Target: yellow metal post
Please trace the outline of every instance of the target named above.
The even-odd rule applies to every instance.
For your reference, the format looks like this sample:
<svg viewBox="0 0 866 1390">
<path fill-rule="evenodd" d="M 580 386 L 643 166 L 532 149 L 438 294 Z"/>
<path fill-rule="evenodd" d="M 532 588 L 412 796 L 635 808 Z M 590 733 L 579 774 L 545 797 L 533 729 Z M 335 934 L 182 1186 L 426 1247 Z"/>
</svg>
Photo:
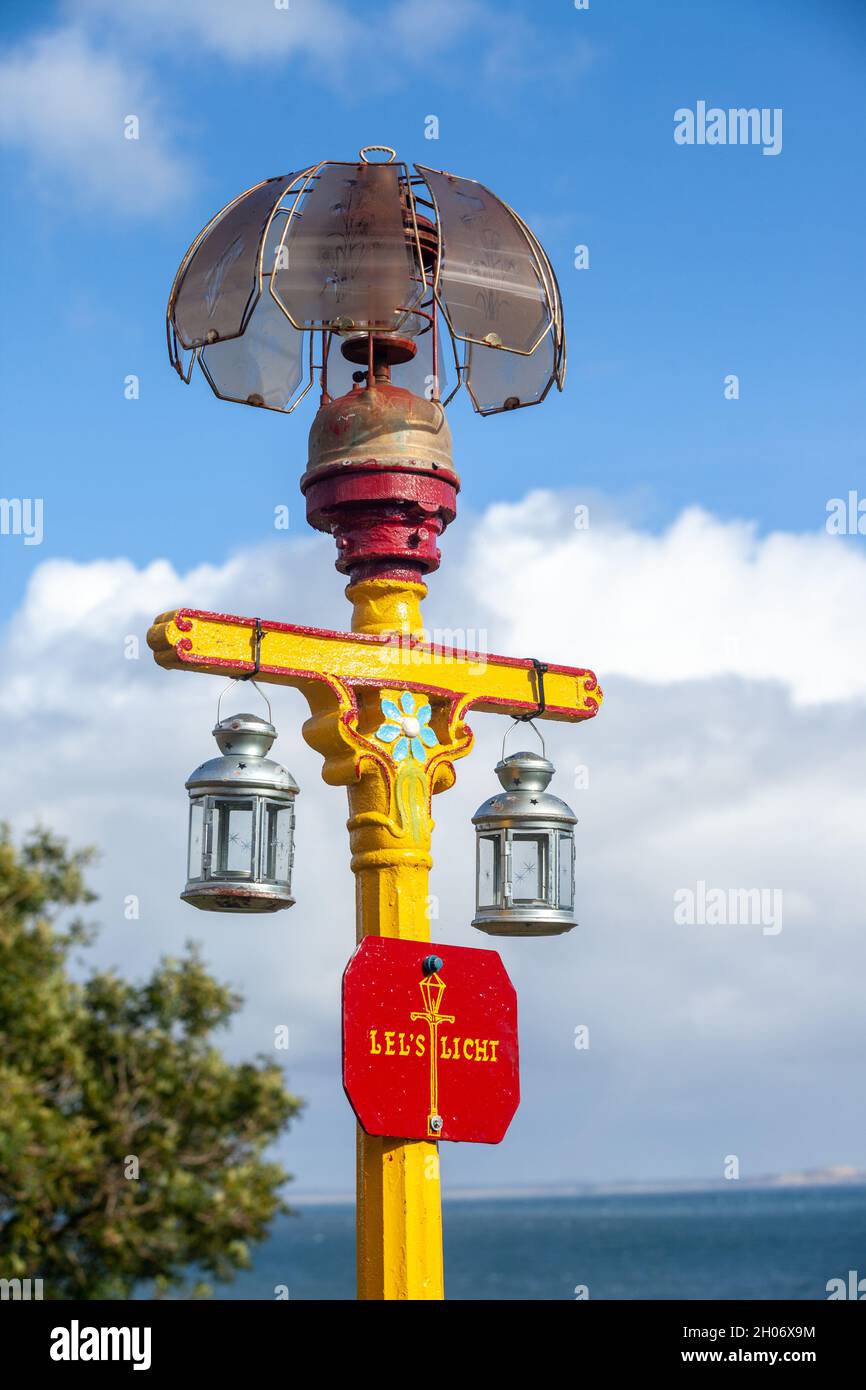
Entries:
<svg viewBox="0 0 866 1390">
<path fill-rule="evenodd" d="M 367 1136 L 359 1126 L 357 1137 L 357 1286 L 360 1299 L 416 1300 L 444 1298 L 441 1205 L 438 1145 L 433 1141 L 406 1141 Z M 397 839 L 382 807 L 383 783 L 378 768 L 368 768 L 349 790 L 352 867 L 356 877 L 357 938 L 376 935 L 429 942 L 428 888 L 432 822 L 416 797 L 408 836 Z M 354 607 L 353 631 L 415 634 L 421 631 L 420 599 L 425 587 L 376 579 L 348 589 Z"/>
</svg>

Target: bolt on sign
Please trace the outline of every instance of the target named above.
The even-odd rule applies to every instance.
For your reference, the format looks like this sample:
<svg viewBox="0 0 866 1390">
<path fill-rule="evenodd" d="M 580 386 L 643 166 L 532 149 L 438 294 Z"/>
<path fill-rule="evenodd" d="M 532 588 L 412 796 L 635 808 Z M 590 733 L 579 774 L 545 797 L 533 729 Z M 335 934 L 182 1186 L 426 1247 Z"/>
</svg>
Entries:
<svg viewBox="0 0 866 1390">
<path fill-rule="evenodd" d="M 370 936 L 362 941 L 348 963 L 343 978 L 343 1085 L 360 1125 L 370 1135 L 410 1139 L 435 1139 L 496 1144 L 502 1141 L 519 1103 L 519 1070 L 516 993 L 497 951 Z"/>
</svg>

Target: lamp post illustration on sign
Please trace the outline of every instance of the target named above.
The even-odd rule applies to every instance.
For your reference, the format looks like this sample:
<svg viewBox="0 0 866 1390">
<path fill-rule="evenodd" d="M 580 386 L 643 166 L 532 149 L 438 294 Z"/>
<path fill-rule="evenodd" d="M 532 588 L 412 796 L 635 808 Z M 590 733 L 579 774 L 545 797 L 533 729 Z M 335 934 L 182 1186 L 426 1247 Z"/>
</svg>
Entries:
<svg viewBox="0 0 866 1390">
<path fill-rule="evenodd" d="M 184 607 L 156 617 L 147 638 L 160 667 L 228 677 L 238 698 L 247 681 L 298 689 L 310 707 L 302 737 L 322 758 L 325 783 L 346 789 L 359 947 L 344 973 L 344 1086 L 358 1117 L 357 1236 L 359 1298 L 434 1299 L 444 1297 L 437 1140 L 499 1143 L 519 1100 L 515 993 L 495 951 L 429 945 L 428 877 L 432 864 L 432 798 L 455 785 L 455 763 L 472 750 L 471 711 L 579 724 L 596 716 L 603 698 L 593 671 L 527 657 L 499 656 L 428 642 L 421 611 L 428 576 L 440 566 L 439 539 L 455 518 L 459 487 L 446 408 L 463 387 L 479 415 L 501 415 L 542 403 L 565 380 L 566 350 L 561 294 L 550 261 L 533 232 L 513 209 L 476 180 L 398 161 L 389 146 L 367 146 L 354 161 L 323 161 L 258 184 L 229 203 L 193 240 L 177 271 L 167 306 L 170 363 L 188 385 L 196 363 L 218 398 L 290 415 L 315 384 L 320 392 L 301 484 L 309 525 L 333 537 L 352 612 L 349 632 Z M 292 906 L 296 783 L 282 763 L 267 756 L 277 734 L 269 717 L 241 712 L 216 720 L 220 755 L 190 775 L 187 902 L 201 910 L 240 913 L 284 910 Z M 477 850 L 475 928 L 489 935 L 547 936 L 574 927 L 574 814 L 546 789 L 555 769 L 543 755 L 517 750 L 496 767 L 502 790 L 475 815 Z"/>
<path fill-rule="evenodd" d="M 424 1011 L 411 1013 L 411 1021 L 424 1020 L 429 1027 L 430 1088 L 427 1137 L 439 1138 L 443 1127 L 443 1120 L 439 1113 L 438 1094 L 438 1062 L 439 1028 L 442 1023 L 454 1023 L 457 1018 L 453 1015 L 440 1014 L 440 1007 L 446 986 L 438 972 L 443 967 L 439 957 L 427 957 L 423 968 L 431 972 L 418 984 L 426 1005 Z"/>
</svg>

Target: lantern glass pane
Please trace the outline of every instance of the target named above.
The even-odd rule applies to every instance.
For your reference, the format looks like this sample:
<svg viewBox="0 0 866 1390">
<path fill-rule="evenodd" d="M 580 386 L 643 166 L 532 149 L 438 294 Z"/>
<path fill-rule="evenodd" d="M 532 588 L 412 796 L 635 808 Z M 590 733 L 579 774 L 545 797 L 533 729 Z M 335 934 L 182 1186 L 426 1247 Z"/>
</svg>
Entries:
<svg viewBox="0 0 866 1390">
<path fill-rule="evenodd" d="M 522 356 L 496 348 L 480 347 L 473 343 L 468 345 L 466 379 L 475 404 L 482 414 L 490 414 L 539 403 L 555 379 L 555 347 L 553 334 L 550 330 L 530 356 Z"/>
<path fill-rule="evenodd" d="M 570 834 L 560 833 L 559 838 L 559 898 L 558 907 L 563 908 L 569 908 L 573 906 L 574 888 L 574 868 L 573 859 L 574 843 Z"/>
<path fill-rule="evenodd" d="M 353 164 L 330 163 L 321 168 L 304 197 L 299 217 L 292 220 L 286 239 L 286 264 L 278 263 L 273 274 L 274 289 L 298 325 L 311 326 L 337 324 L 346 328 L 395 330 L 405 323 L 407 307 L 413 307 L 425 290 L 413 243 L 404 226 L 404 205 L 400 182 L 402 165 L 363 163 Z"/>
<path fill-rule="evenodd" d="M 500 862 L 500 840 L 498 836 L 480 836 L 478 840 L 478 867 L 477 902 L 478 906 L 493 906 L 499 904 Z"/>
<path fill-rule="evenodd" d="M 197 247 L 185 269 L 177 289 L 173 316 L 178 335 L 186 349 L 206 343 L 210 334 L 221 340 L 241 333 L 256 283 L 259 251 L 265 226 L 276 203 L 297 176 L 288 175 L 271 179 L 244 194 L 223 212 Z"/>
<path fill-rule="evenodd" d="M 229 876 L 250 877 L 252 873 L 253 849 L 254 808 L 251 802 L 218 802 L 215 809 L 215 821 L 216 852 L 214 874 L 218 877 Z"/>
<path fill-rule="evenodd" d="M 187 876 L 190 880 L 203 878 L 202 862 L 204 842 L 204 805 L 202 801 L 193 801 L 190 807 L 188 870 Z"/>
<path fill-rule="evenodd" d="M 539 902 L 546 900 L 546 862 L 548 841 L 546 835 L 517 833 L 512 838 L 511 863 L 512 901 L 524 901 Z"/>
<path fill-rule="evenodd" d="M 327 355 L 327 386 L 329 394 L 333 399 L 348 393 L 353 389 L 353 374 L 364 370 L 359 365 L 348 361 L 342 354 L 341 349 L 343 338 L 337 334 L 328 334 L 327 339 L 328 344 Z"/>
<path fill-rule="evenodd" d="M 200 361 L 214 392 L 223 399 L 280 410 L 287 410 L 301 382 L 308 342 L 300 331 L 295 330 L 266 288 L 258 301 L 243 335 L 202 348 Z"/>
<path fill-rule="evenodd" d="M 483 185 L 477 182 L 416 165 L 430 188 L 437 207 L 442 251 L 439 288 L 457 337 L 485 341 L 488 337 L 515 351 L 530 353 L 553 318 L 535 249 L 512 211 Z"/>
<path fill-rule="evenodd" d="M 288 806 L 279 806 L 269 805 L 267 809 L 267 829 L 264 877 L 269 880 L 284 883 L 290 883 L 292 859 L 292 808 Z"/>
<path fill-rule="evenodd" d="M 419 332 L 416 338 L 417 354 L 411 361 L 391 367 L 391 379 L 394 385 L 431 400 L 434 394 L 433 346 L 433 332 Z M 348 361 L 341 353 L 341 337 L 331 333 L 328 353 L 327 376 L 328 393 L 333 397 L 343 396 L 353 389 L 353 373 L 363 370 L 356 364 Z M 440 397 L 446 395 L 449 385 L 449 375 L 447 370 L 446 341 L 451 341 L 444 326 L 438 338 L 438 355 L 439 361 L 438 384 Z M 410 336 L 404 326 L 400 334 Z"/>
</svg>

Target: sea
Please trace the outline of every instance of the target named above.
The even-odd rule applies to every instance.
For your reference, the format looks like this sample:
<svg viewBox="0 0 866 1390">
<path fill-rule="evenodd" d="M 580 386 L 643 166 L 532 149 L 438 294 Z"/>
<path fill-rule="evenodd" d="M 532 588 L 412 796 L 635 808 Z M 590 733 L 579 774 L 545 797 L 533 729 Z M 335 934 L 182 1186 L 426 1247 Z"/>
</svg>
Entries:
<svg viewBox="0 0 866 1390">
<path fill-rule="evenodd" d="M 684 1299 L 689 1300 L 826 1300 L 831 1279 L 851 1283 L 849 1271 L 855 1271 L 866 1295 L 866 1184 L 741 1189 L 733 1182 L 723 1190 L 489 1197 L 445 1200 L 443 1212 L 446 1298 L 460 1300 Z M 224 1299 L 342 1300 L 355 1297 L 353 1204 L 317 1202 L 299 1205 L 294 1215 L 278 1218 L 268 1239 L 254 1252 L 252 1266 L 229 1285 L 216 1285 L 212 1296 Z"/>
</svg>

